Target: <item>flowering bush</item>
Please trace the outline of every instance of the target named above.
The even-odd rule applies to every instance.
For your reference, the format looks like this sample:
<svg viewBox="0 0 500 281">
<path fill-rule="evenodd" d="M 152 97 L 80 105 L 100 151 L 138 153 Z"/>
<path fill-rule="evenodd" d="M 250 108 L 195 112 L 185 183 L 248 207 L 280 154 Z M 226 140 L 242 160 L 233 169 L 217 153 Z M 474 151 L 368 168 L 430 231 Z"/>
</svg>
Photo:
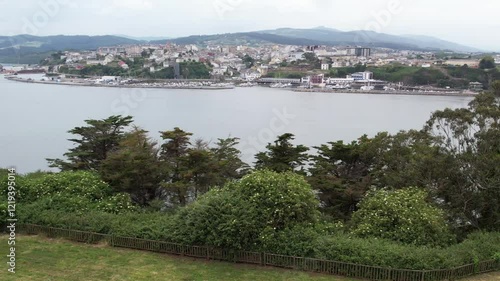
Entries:
<svg viewBox="0 0 500 281">
<path fill-rule="evenodd" d="M 230 183 L 221 189 L 213 189 L 188 207 L 181 209 L 175 220 L 172 239 L 188 244 L 196 244 L 237 249 L 246 249 L 259 247 L 266 235 L 272 235 L 271 232 L 284 230 L 298 224 L 313 224 L 317 222 L 319 217 L 318 207 L 319 203 L 309 185 L 302 176 L 292 173 L 277 173 L 269 171 L 258 171 L 246 176 L 239 181 Z"/>
<path fill-rule="evenodd" d="M 37 203 L 39 208 L 48 210 L 52 209 L 70 212 L 82 213 L 92 210 L 101 210 L 107 212 L 117 213 L 123 211 L 134 210 L 135 208 L 131 201 L 129 195 L 120 193 L 115 194 L 112 189 L 106 182 L 102 181 L 98 175 L 94 173 L 86 171 L 76 171 L 74 172 L 48 173 L 36 173 L 23 176 L 19 175 L 16 179 L 16 195 L 17 203 L 22 204 L 28 204 Z M 5 181 L 0 184 L 1 191 L 5 194 L 8 188 Z"/>
<path fill-rule="evenodd" d="M 359 237 L 377 237 L 402 242 L 407 244 L 424 245 L 448 245 L 454 240 L 445 221 L 444 213 L 439 209 L 426 202 L 427 194 L 425 191 L 417 188 L 406 188 L 404 189 L 392 191 L 383 189 L 370 192 L 359 205 L 359 210 L 354 213 L 352 217 L 352 222 L 353 226 L 352 233 Z"/>
</svg>

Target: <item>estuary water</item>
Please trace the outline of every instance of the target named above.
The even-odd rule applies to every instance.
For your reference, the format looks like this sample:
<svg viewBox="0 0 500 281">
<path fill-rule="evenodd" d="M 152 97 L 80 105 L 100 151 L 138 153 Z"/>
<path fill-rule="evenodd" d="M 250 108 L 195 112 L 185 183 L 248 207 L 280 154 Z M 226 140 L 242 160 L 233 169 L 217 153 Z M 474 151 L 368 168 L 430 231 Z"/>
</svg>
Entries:
<svg viewBox="0 0 500 281">
<path fill-rule="evenodd" d="M 238 88 L 227 90 L 150 89 L 108 88 L 34 84 L 9 81 L 0 74 L 0 167 L 14 166 L 22 173 L 48 168 L 45 158 L 60 158 L 73 144 L 66 140 L 72 136 L 66 132 L 74 127 L 84 125 L 85 119 L 101 119 L 113 115 L 132 115 L 137 125 L 149 131 L 152 138 L 159 141 L 160 137 L 159 131 L 171 130 L 175 127 L 194 133 L 193 137 L 215 142 L 218 138 L 239 137 L 241 141 L 242 158 L 249 163 L 253 162 L 253 155 L 262 149 L 278 135 L 289 132 L 296 135 L 295 143 L 313 146 L 336 140 L 352 141 L 364 134 L 372 136 L 381 131 L 396 132 L 400 130 L 420 129 L 433 111 L 447 108 L 466 107 L 472 97 L 383 95 L 323 93 L 301 93 L 283 89 L 275 89 L 262 87 Z M 35 79 L 40 79 L 41 75 L 31 75 Z"/>
</svg>

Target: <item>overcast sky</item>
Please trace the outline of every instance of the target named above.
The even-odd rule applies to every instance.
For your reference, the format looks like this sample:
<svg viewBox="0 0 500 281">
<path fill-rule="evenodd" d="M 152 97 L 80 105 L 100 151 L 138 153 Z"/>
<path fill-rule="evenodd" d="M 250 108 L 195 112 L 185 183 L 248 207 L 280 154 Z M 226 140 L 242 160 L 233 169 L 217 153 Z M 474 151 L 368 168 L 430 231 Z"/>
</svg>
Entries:
<svg viewBox="0 0 500 281">
<path fill-rule="evenodd" d="M 248 31 L 285 27 L 306 28 L 323 26 L 344 30 L 368 29 L 391 34 L 411 34 L 428 35 L 471 46 L 489 50 L 500 50 L 500 37 L 497 33 L 500 29 L 500 0 L 357 0 L 220 0 L 0 0 L 0 35 L 29 34 L 37 35 L 74 34 L 92 35 L 119 34 L 140 37 L 176 37 L 192 35 Z"/>
</svg>

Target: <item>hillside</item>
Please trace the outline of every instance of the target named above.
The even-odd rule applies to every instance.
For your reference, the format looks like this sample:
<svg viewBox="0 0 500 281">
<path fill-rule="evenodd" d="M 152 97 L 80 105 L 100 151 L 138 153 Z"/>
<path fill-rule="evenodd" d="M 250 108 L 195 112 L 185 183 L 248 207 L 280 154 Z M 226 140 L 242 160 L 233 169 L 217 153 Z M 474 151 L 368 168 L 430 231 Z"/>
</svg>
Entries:
<svg viewBox="0 0 500 281">
<path fill-rule="evenodd" d="M 51 52 L 61 50 L 90 50 L 105 46 L 110 46 L 128 44 L 136 44 L 142 42 L 136 40 L 115 36 L 106 35 L 104 36 L 83 36 L 85 35 L 69 36 L 62 35 L 50 36 L 15 35 L 17 36 L 0 36 L 0 62 L 9 63 L 37 63 Z"/>
<path fill-rule="evenodd" d="M 194 35 L 185 37 L 148 41 L 154 44 L 163 44 L 169 42 L 179 44 L 191 44 L 204 45 L 208 44 L 235 45 L 282 44 L 287 45 L 360 45 L 368 47 L 379 47 L 397 49 L 428 50 L 449 50 L 459 52 L 474 52 L 479 50 L 473 48 L 427 36 L 415 35 L 398 36 L 370 31 L 350 31 L 346 32 L 324 27 L 307 29 L 300 29 L 284 28 L 251 32 L 233 33 L 206 35 Z M 137 38 L 111 35 L 99 36 L 67 36 L 63 35 L 47 36 L 15 35 L 17 36 L 0 36 L 0 62 L 7 63 L 37 63 L 51 52 L 62 50 L 90 50 L 105 46 L 110 46 L 145 43 L 145 40 L 135 40 L 143 38 L 156 39 L 152 37 L 145 37 Z"/>
<path fill-rule="evenodd" d="M 462 45 L 428 36 L 414 36 L 410 35 L 400 36 L 361 30 L 344 32 L 339 30 L 322 27 L 306 29 L 281 28 L 279 29 L 259 31 L 265 33 L 296 38 L 300 38 L 312 40 L 320 40 L 332 45 L 358 45 L 378 47 L 384 47 L 398 49 L 409 49 L 450 50 L 460 52 L 474 52 L 479 51 L 478 49 Z"/>
<path fill-rule="evenodd" d="M 212 44 L 231 45 L 250 44 L 248 45 L 267 44 L 300 45 L 321 45 L 328 44 L 328 42 L 315 39 L 299 38 L 279 35 L 261 32 L 248 32 L 244 33 L 232 33 L 209 35 L 196 35 L 172 39 L 152 41 L 152 43 L 162 44 L 169 42 L 179 44 L 199 44 L 203 45 L 211 43 Z"/>
</svg>

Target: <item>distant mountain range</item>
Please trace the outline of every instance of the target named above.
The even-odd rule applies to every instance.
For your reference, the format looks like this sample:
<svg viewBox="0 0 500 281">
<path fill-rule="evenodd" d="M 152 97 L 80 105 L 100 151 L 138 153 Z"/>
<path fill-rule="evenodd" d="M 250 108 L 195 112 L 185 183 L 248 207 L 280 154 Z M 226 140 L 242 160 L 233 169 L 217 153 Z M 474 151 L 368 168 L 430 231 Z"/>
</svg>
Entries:
<svg viewBox="0 0 500 281">
<path fill-rule="evenodd" d="M 272 34 L 294 38 L 302 38 L 312 40 L 323 41 L 330 45 L 358 45 L 370 47 L 384 47 L 398 49 L 431 50 L 449 50 L 457 52 L 477 52 L 482 50 L 472 47 L 466 46 L 451 42 L 428 36 L 412 35 L 408 35 L 400 36 L 361 30 L 355 31 L 344 31 L 323 27 L 308 29 L 299 29 L 285 28 L 270 30 L 260 31 L 260 33 Z"/>
<path fill-rule="evenodd" d="M 35 64 L 53 52 L 61 50 L 90 50 L 105 46 L 110 46 L 130 44 L 136 44 L 141 41 L 115 36 L 106 35 L 106 36 L 67 36 L 63 35 L 49 36 L 15 35 L 17 36 L 0 36 L 0 62 L 7 63 L 14 63 Z"/>
<path fill-rule="evenodd" d="M 172 39 L 157 37 L 132 37 L 123 35 L 89 36 L 66 36 L 62 35 L 52 36 L 34 36 L 28 35 L 0 36 L 0 62 L 9 63 L 37 63 L 51 52 L 62 50 L 90 50 L 105 46 L 110 46 L 132 44 L 138 44 L 148 42 L 158 44 L 163 44 L 169 42 L 180 44 L 194 44 L 205 45 L 209 43 L 218 44 L 248 44 L 252 45 L 263 44 L 310 45 L 345 45 L 371 47 L 382 47 L 396 49 L 429 50 L 448 50 L 458 52 L 478 52 L 478 49 L 427 36 L 413 35 L 398 36 L 370 31 L 344 31 L 323 27 L 303 29 L 284 28 L 251 32 L 233 33 L 209 35 L 197 35 Z"/>
<path fill-rule="evenodd" d="M 131 39 L 139 41 L 155 41 L 171 39 L 171 37 L 167 37 L 163 36 L 157 37 L 153 36 L 147 37 L 135 37 L 121 34 L 117 34 L 113 36 L 116 36 Z"/>
</svg>

